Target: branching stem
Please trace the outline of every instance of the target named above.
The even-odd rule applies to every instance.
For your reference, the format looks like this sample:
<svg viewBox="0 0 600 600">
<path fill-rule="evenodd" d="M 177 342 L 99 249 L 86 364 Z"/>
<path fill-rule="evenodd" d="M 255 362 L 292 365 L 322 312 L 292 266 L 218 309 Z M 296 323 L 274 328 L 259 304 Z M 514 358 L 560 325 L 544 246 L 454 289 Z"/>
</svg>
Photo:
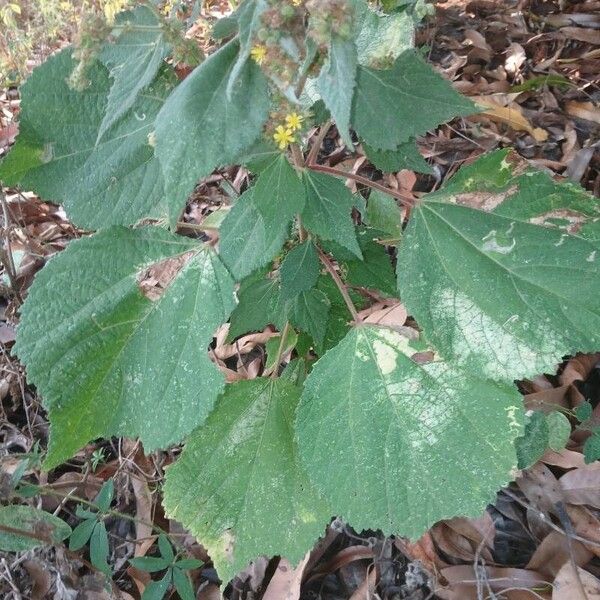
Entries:
<svg viewBox="0 0 600 600">
<path fill-rule="evenodd" d="M 317 247 L 319 258 L 321 262 L 332 278 L 338 288 L 355 323 L 359 323 L 360 321 L 357 310 L 350 296 L 346 285 L 344 284 L 327 254 L 323 252 L 321 248 Z"/>
</svg>

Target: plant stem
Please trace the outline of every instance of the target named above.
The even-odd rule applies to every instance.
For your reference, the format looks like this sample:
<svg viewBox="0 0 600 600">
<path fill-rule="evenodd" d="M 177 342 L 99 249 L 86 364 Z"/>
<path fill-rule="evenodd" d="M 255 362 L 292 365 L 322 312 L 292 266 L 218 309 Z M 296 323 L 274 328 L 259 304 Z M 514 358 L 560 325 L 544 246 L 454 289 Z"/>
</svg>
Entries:
<svg viewBox="0 0 600 600">
<path fill-rule="evenodd" d="M 318 153 L 325 138 L 332 124 L 332 120 L 328 120 L 321 128 L 319 132 L 317 137 L 311 147 L 309 153 L 307 157 L 306 164 L 310 167 L 316 164 Z"/>
<path fill-rule="evenodd" d="M 177 228 L 187 228 L 192 230 L 203 231 L 218 231 L 218 227 L 212 226 L 205 226 L 201 224 L 191 223 L 181 221 L 177 221 Z"/>
<path fill-rule="evenodd" d="M 13 292 L 19 303 L 23 302 L 17 287 L 17 274 L 13 258 L 10 242 L 10 213 L 4 192 L 0 187 L 0 202 L 2 206 L 3 216 L 3 225 L 5 244 L 5 249 L 1 249 L 1 261 L 5 269 L 9 279 L 12 292 Z"/>
<path fill-rule="evenodd" d="M 319 258 L 338 288 L 355 323 L 359 323 L 360 321 L 356 307 L 355 307 L 346 287 L 328 256 L 323 252 L 321 248 L 317 247 Z"/>
<path fill-rule="evenodd" d="M 285 345 L 286 339 L 288 335 L 290 327 L 290 323 L 286 321 L 286 323 L 281 334 L 281 338 L 277 353 L 276 360 L 273 369 L 274 369 L 271 375 L 272 380 L 277 377 L 278 368 L 281 361 L 282 356 Z"/>
<path fill-rule="evenodd" d="M 370 188 L 375 189 L 391 196 L 399 200 L 406 207 L 415 207 L 416 198 L 413 195 L 394 190 L 378 183 L 370 180 L 360 175 L 323 165 L 312 164 L 308 164 L 307 167 L 314 171 L 322 172 L 336 176 L 354 180 Z"/>
</svg>

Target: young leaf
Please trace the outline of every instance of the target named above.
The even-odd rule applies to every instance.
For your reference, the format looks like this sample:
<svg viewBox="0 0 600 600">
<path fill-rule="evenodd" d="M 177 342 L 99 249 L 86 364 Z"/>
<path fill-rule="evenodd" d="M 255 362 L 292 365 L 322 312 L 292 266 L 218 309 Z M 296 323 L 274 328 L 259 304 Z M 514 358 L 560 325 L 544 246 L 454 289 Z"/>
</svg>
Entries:
<svg viewBox="0 0 600 600">
<path fill-rule="evenodd" d="M 284 154 L 279 153 L 272 163 L 260 173 L 253 190 L 254 203 L 265 224 L 265 230 L 274 230 L 281 229 L 282 223 L 289 223 L 296 214 L 301 212 L 305 203 L 305 195 L 304 188 L 300 179 Z"/>
<path fill-rule="evenodd" d="M 220 228 L 220 241 L 219 254 L 237 281 L 249 275 L 254 271 L 270 262 L 282 248 L 289 231 L 289 222 L 284 219 L 265 221 L 258 209 L 255 200 L 255 188 L 251 188 L 241 195 L 223 221 Z"/>
<path fill-rule="evenodd" d="M 339 36 L 333 36 L 329 46 L 328 60 L 321 70 L 316 82 L 317 89 L 335 122 L 339 132 L 344 142 L 349 148 L 354 148 L 349 130 L 352 100 L 356 81 L 357 59 L 357 51 L 353 39 L 345 39 Z"/>
<path fill-rule="evenodd" d="M 39 536 L 39 539 L 15 533 L 0 531 L 0 551 L 7 552 L 23 552 L 44 545 L 58 544 L 71 534 L 71 528 L 63 521 L 50 513 L 25 505 L 10 505 L 0 507 L 0 525 L 5 526 Z"/>
<path fill-rule="evenodd" d="M 524 469 L 530 467 L 539 460 L 549 446 L 549 428 L 544 414 L 540 412 L 536 411 L 526 418 L 524 434 L 515 440 L 515 445 L 518 461 L 518 469 Z"/>
<path fill-rule="evenodd" d="M 190 580 L 186 573 L 180 569 L 174 567 L 173 572 L 173 581 L 181 600 L 195 600 L 196 596 L 194 593 Z"/>
<path fill-rule="evenodd" d="M 82 91 L 75 91 L 68 86 L 67 80 L 76 63 L 67 49 L 52 57 L 34 71 L 22 89 L 20 132 L 17 142 L 0 166 L 0 178 L 6 183 L 32 190 L 48 200 L 63 203 L 71 220 L 80 226 L 92 229 L 118 224 L 133 224 L 161 208 L 164 201 L 164 183 L 159 163 L 154 157 L 151 136 L 155 118 L 174 83 L 172 74 L 165 69 L 144 92 L 139 94 L 130 109 L 98 140 L 101 125 L 106 115 L 110 84 L 107 70 L 98 62 L 89 67 L 90 86 Z"/>
<path fill-rule="evenodd" d="M 161 555 L 164 559 L 170 563 L 172 563 L 175 557 L 171 544 L 168 538 L 164 534 L 160 534 L 158 538 L 158 544 Z"/>
<path fill-rule="evenodd" d="M 362 260 L 353 259 L 345 262 L 346 272 L 346 281 L 352 285 L 380 290 L 385 295 L 396 296 L 396 280 L 390 257 L 383 246 L 374 241 L 375 233 L 371 229 L 359 228 L 358 238 L 363 256 Z"/>
<path fill-rule="evenodd" d="M 361 65 L 369 67 L 379 67 L 383 64 L 392 62 L 403 52 L 414 46 L 414 23 L 410 15 L 404 12 L 387 15 L 381 15 L 371 9 L 365 0 L 351 0 L 355 8 L 355 41 L 358 52 L 358 59 Z"/>
<path fill-rule="evenodd" d="M 330 501 L 334 513 L 349 521 L 358 530 L 378 527 L 388 534 L 393 533 L 416 539 L 436 521 L 455 515 L 474 516 L 480 514 L 494 497 L 496 491 L 510 480 L 516 461 L 513 440 L 522 430 L 522 401 L 515 389 L 466 375 L 442 362 L 419 365 L 411 360 L 407 339 L 394 331 L 368 326 L 352 329 L 343 340 L 316 363 L 307 379 L 297 414 L 297 432 L 300 454 L 312 480 Z M 332 469 L 332 456 L 337 467 Z"/>
<path fill-rule="evenodd" d="M 363 144 L 363 148 L 366 155 L 370 162 L 378 169 L 384 172 L 394 173 L 399 171 L 405 169 L 427 174 L 434 173 L 431 167 L 426 161 L 420 153 L 414 139 L 401 144 L 395 150 L 378 150 L 372 147 L 367 144 Z"/>
<path fill-rule="evenodd" d="M 162 600 L 168 589 L 173 577 L 173 569 L 168 569 L 163 578 L 157 582 L 155 581 L 150 582 L 146 587 L 142 596 L 141 600 Z"/>
<path fill-rule="evenodd" d="M 398 146 L 440 124 L 457 116 L 473 114 L 476 110 L 475 106 L 468 100 L 457 92 L 413 51 L 407 51 L 400 55 L 390 70 L 376 70 L 362 66 L 358 68 L 357 83 L 352 112 L 352 123 L 357 132 L 367 143 L 376 149 L 387 150 L 395 150 Z"/>
<path fill-rule="evenodd" d="M 90 538 L 97 522 L 96 517 L 86 519 L 77 525 L 71 534 L 69 540 L 69 549 L 73 551 L 79 550 L 81 548 L 86 545 Z"/>
<path fill-rule="evenodd" d="M 393 240 L 399 240 L 402 232 L 402 218 L 400 210 L 394 198 L 377 190 L 372 190 L 369 196 L 367 206 L 366 219 L 369 225 L 373 228 L 381 231 L 387 235 Z"/>
<path fill-rule="evenodd" d="M 245 0 L 235 13 L 238 30 L 239 53 L 228 80 L 226 89 L 227 99 L 231 101 L 237 80 L 246 62 L 250 56 L 253 41 L 256 31 L 261 25 L 261 16 L 268 6 L 266 0 Z"/>
<path fill-rule="evenodd" d="M 114 483 L 112 477 L 103 484 L 99 492 L 94 501 L 100 512 L 104 512 L 108 511 L 113 498 L 114 492 Z"/>
<path fill-rule="evenodd" d="M 571 426 L 569 421 L 565 415 L 558 411 L 553 411 L 545 416 L 548 427 L 548 447 L 558 452 L 564 449 L 571 435 Z"/>
<path fill-rule="evenodd" d="M 107 533 L 104 522 L 101 521 L 96 523 L 90 539 L 90 561 L 92 565 L 110 577 L 111 571 L 107 561 L 109 553 L 109 546 Z"/>
<path fill-rule="evenodd" d="M 179 460 L 167 469 L 164 502 L 167 513 L 181 522 L 197 536 L 207 548 L 221 578 L 226 582 L 259 554 L 286 556 L 292 563 L 298 562 L 321 534 L 330 518 L 330 511 L 313 489 L 297 460 L 293 429 L 294 413 L 299 396 L 299 389 L 287 381 L 260 378 L 228 385 L 205 425 L 192 434 Z"/>
<path fill-rule="evenodd" d="M 332 240 L 351 251 L 358 257 L 363 258 L 357 242 L 351 215 L 355 202 L 352 194 L 342 182 L 334 177 L 322 173 L 306 171 L 304 175 L 304 181 L 306 193 L 306 203 L 302 214 L 303 224 L 308 230 L 326 240 Z"/>
<path fill-rule="evenodd" d="M 166 41 L 160 22 L 155 13 L 149 6 L 138 6 L 134 10 L 120 13 L 116 18 L 114 33 L 118 34 L 115 43 L 105 44 L 99 56 L 100 61 L 108 68 L 113 82 L 108 96 L 105 114 L 98 132 L 98 140 L 134 105 L 140 93 L 152 83 L 164 59 L 170 51 L 170 46 Z"/>
<path fill-rule="evenodd" d="M 598 460 L 600 460 L 600 429 L 595 429 L 590 437 L 587 438 L 584 444 L 583 449 L 584 459 L 586 464 L 588 464 Z"/>
<path fill-rule="evenodd" d="M 280 267 L 281 285 L 281 293 L 283 298 L 291 298 L 302 292 L 310 290 L 315 284 L 319 275 L 320 268 L 320 264 L 317 252 L 313 242 L 309 240 L 295 247 L 287 254 Z"/>
<path fill-rule="evenodd" d="M 263 277 L 257 280 L 252 277 L 242 282 L 238 293 L 239 303 L 231 315 L 228 339 L 232 340 L 247 332 L 263 330 L 267 325 L 272 324 L 283 327 L 286 319 L 285 305 L 281 298 L 280 284 L 275 280 Z"/>
<path fill-rule="evenodd" d="M 310 334 L 317 345 L 322 344 L 328 319 L 330 307 L 330 301 L 322 291 L 314 289 L 300 293 L 288 303 L 287 308 L 289 321 L 297 328 Z"/>
<path fill-rule="evenodd" d="M 29 379 L 36 385 L 49 411 L 51 424 L 51 439 L 46 464 L 47 468 L 60 463 L 90 440 L 103 436 L 119 435 L 140 436 L 147 451 L 179 441 L 206 417 L 223 385 L 223 377 L 209 359 L 206 349 L 217 327 L 226 321 L 235 304 L 232 279 L 216 254 L 192 241 L 157 228 L 136 229 L 110 228 L 92 237 L 74 241 L 38 274 L 23 308 L 21 323 L 17 336 L 16 352 L 27 366 Z M 147 274 L 151 282 L 163 277 L 165 289 L 143 286 Z"/>
<path fill-rule="evenodd" d="M 553 370 L 564 355 L 580 351 L 593 351 L 600 346 L 600 323 L 599 250 L 592 243 L 554 229 L 445 202 L 439 197 L 422 203 L 414 210 L 399 251 L 398 260 L 399 289 L 402 300 L 440 354 L 449 360 L 496 379 L 514 380 Z"/>
<path fill-rule="evenodd" d="M 145 572 L 150 573 L 161 571 L 168 568 L 172 562 L 158 557 L 138 557 L 136 558 L 129 559 L 129 563 L 134 567 Z"/>
<path fill-rule="evenodd" d="M 171 201 L 171 222 L 177 218 L 194 186 L 199 179 L 210 174 L 217 166 L 227 164 L 248 149 L 258 137 L 267 118 L 269 107 L 269 100 L 266 81 L 255 61 L 246 61 L 239 74 L 230 98 L 226 97 L 227 84 L 237 58 L 238 46 L 237 41 L 232 41 L 212 55 L 184 80 L 169 97 L 156 119 L 156 152 L 162 166 L 166 183 L 165 188 Z"/>
</svg>

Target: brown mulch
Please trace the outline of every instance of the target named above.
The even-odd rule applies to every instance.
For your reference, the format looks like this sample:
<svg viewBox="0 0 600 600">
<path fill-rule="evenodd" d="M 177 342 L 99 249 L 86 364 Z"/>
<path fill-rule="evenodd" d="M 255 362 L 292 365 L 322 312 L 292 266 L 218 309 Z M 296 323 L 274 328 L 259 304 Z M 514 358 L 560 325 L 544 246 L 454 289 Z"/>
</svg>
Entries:
<svg viewBox="0 0 600 600">
<path fill-rule="evenodd" d="M 479 519 L 458 518 L 438 523 L 416 543 L 372 532 L 355 532 L 345 523 L 335 520 L 322 540 L 296 569 L 278 559 L 259 559 L 225 589 L 229 599 L 356 600 L 360 598 L 477 600 L 481 598 L 570 600 L 581 597 L 582 587 L 590 600 L 600 597 L 600 512 L 600 464 L 584 465 L 582 447 L 586 434 L 574 428 L 567 450 L 549 453 L 502 492 Z M 573 180 L 600 197 L 600 0 L 573 2 L 558 0 L 450 0 L 436 3 L 436 15 L 418 31 L 417 44 L 426 48 L 430 61 L 462 92 L 486 106 L 484 114 L 440 127 L 419 140 L 420 150 L 434 168 L 433 177 L 407 171 L 385 176 L 387 186 L 418 194 L 432 190 L 459 168 L 483 153 L 499 147 L 512 147 L 524 158 L 558 177 Z M 2 463 L 0 490 L 19 463 L 18 454 L 31 453 L 47 442 L 48 426 L 38 395 L 26 382 L 22 366 L 11 355 L 20 301 L 43 262 L 82 233 L 70 224 L 61 208 L 39 200 L 32 194 L 6 189 L 8 212 L 3 218 L 2 242 L 10 241 L 15 294 L 0 280 L 0 456 Z M 113 591 L 107 591 L 83 551 L 74 553 L 61 546 L 17 555 L 0 555 L 0 596 L 4 598 L 138 598 L 149 578 L 128 566 L 127 559 L 150 551 L 154 539 L 144 526 L 115 518 L 107 522 L 115 571 Z M 45 474 L 35 465 L 24 474 L 29 481 L 91 500 L 108 477 L 116 481 L 116 510 L 153 523 L 170 532 L 194 556 L 209 561 L 204 549 L 176 523 L 166 519 L 159 503 L 164 466 L 173 461 L 177 450 L 144 455 L 138 443 L 118 438 L 88 445 L 66 465 Z M 590 354 L 569 358 L 557 373 L 519 384 L 528 408 L 543 409 L 549 405 L 572 409 L 589 399 L 600 421 L 600 355 Z M 270 330 L 241 338 L 234 347 L 218 337 L 215 355 L 230 379 L 253 376 L 261 367 L 261 354 L 254 351 L 273 334 Z M 247 174 L 236 169 L 212 177 L 197 188 L 183 219 L 191 229 L 219 206 L 223 196 L 219 186 L 224 175 L 239 190 Z M 9 90 L 0 95 L 0 158 L 7 152 L 17 133 L 19 91 Z M 349 170 L 363 168 L 355 156 L 346 154 L 332 129 L 325 142 L 322 157 Z M 219 598 L 217 573 L 208 565 L 192 573 L 199 600 Z M 75 525 L 75 502 L 45 496 L 38 505 Z M 203 44 L 207 30 L 199 26 L 191 32 Z"/>
</svg>

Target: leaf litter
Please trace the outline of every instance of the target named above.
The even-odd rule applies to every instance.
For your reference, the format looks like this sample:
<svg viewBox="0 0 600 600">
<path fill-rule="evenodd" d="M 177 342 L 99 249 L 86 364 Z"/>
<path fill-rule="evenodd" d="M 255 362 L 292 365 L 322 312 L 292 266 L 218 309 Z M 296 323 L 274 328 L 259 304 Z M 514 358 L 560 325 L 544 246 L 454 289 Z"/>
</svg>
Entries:
<svg viewBox="0 0 600 600">
<path fill-rule="evenodd" d="M 544 375 L 518 383 L 527 408 L 546 411 L 559 407 L 572 423 L 572 434 L 564 451 L 548 450 L 523 478 L 499 493 L 495 503 L 478 519 L 457 518 L 435 524 L 420 540 L 411 543 L 374 532 L 356 532 L 347 524 L 335 519 L 323 539 L 295 570 L 278 559 L 262 559 L 236 577 L 225 590 L 227 598 L 412 598 L 543 598 L 563 600 L 600 597 L 600 469 L 583 461 L 583 446 L 591 434 L 574 415 L 585 405 L 591 406 L 585 423 L 600 425 L 600 354 L 572 356 L 560 366 L 557 375 Z M 592 0 L 569 3 L 535 0 L 496 2 L 488 0 L 438 2 L 436 16 L 417 31 L 417 44 L 430 44 L 430 60 L 463 92 L 485 105 L 486 111 L 476 118 L 462 119 L 418 139 L 419 148 L 435 170 L 433 176 L 407 171 L 382 175 L 365 161 L 348 155 L 333 129 L 326 138 L 321 159 L 353 172 L 379 178 L 394 189 L 420 195 L 487 150 L 500 146 L 514 146 L 521 157 L 554 175 L 566 177 L 598 195 L 600 188 L 598 140 L 598 49 L 599 3 Z M 25 383 L 23 368 L 9 355 L 18 304 L 42 263 L 84 233 L 67 222 L 61 209 L 26 193 L 5 189 L 9 222 L 3 221 L 3 236 L 13 257 L 22 256 L 14 265 L 18 296 L 4 284 L 0 312 L 2 339 L 0 394 L 2 401 L 2 490 L 20 462 L 19 454 L 33 452 L 36 442 L 47 440 L 48 426 L 36 392 Z M 115 438 L 90 444 L 70 462 L 44 476 L 35 464 L 25 471 L 26 481 L 92 500 L 105 480 L 116 480 L 116 509 L 162 527 L 207 565 L 192 574 L 199 599 L 218 598 L 216 575 L 202 546 L 162 512 L 156 488 L 177 451 L 154 453 L 147 458 L 138 444 Z M 52 592 L 103 598 L 102 583 L 82 552 L 72 553 L 60 545 L 33 551 L 27 562 L 10 555 L 3 557 L 2 591 L 7 598 L 22 593 L 41 598 Z M 144 556 L 154 543 L 148 529 L 112 517 L 107 523 L 111 538 L 110 558 L 116 568 L 113 588 L 124 598 L 137 597 L 147 583 L 127 567 L 126 556 Z M 208 177 L 194 191 L 182 216 L 181 231 L 205 239 L 214 240 L 211 228 L 202 229 L 203 220 L 230 203 L 222 185 L 224 178 L 238 194 L 248 181 L 248 172 L 242 168 Z M 210 353 L 230 381 L 257 377 L 264 366 L 264 344 L 277 333 L 270 327 L 225 344 L 226 332 L 217 334 Z M 152 300 L 159 299 L 189 257 L 181 257 L 153 265 L 138 276 L 141 291 Z M 370 304 L 363 315 L 366 321 L 405 331 L 414 324 L 402 306 L 370 293 Z M 10 89 L 0 94 L 0 156 L 5 155 L 16 134 L 19 108 L 18 90 Z M 41 507 L 76 525 L 72 500 L 43 495 Z M 493 211 L 512 190 L 498 194 L 464 195 L 457 202 Z M 576 231 L 584 221 L 579 213 L 555 210 L 533 219 L 568 221 L 567 231 Z M 204 28 L 194 23 L 191 34 L 203 44 L 209 39 Z M 211 3 L 210 12 L 227 15 L 226 3 Z M 105 459 L 93 470 L 92 456 L 101 450 Z"/>
</svg>

